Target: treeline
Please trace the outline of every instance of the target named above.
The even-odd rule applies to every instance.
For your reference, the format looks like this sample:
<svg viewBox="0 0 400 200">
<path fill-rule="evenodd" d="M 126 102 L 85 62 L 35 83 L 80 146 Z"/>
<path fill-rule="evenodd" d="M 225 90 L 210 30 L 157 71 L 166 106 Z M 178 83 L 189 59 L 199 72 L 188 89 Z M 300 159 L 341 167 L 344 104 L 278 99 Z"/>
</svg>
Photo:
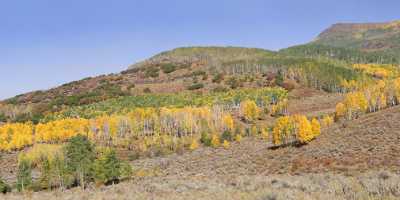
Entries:
<svg viewBox="0 0 400 200">
<path fill-rule="evenodd" d="M 339 47 L 335 47 L 323 45 L 315 44 L 308 44 L 296 46 L 281 50 L 280 52 L 289 55 L 306 57 L 313 58 L 329 58 L 341 60 L 351 63 L 367 63 L 388 64 L 400 64 L 400 57 L 394 54 L 382 52 L 363 52 L 359 50 Z"/>
<path fill-rule="evenodd" d="M 341 84 L 344 79 L 348 81 L 353 80 L 357 81 L 370 78 L 362 73 L 360 73 L 348 66 L 328 60 L 323 61 L 309 58 L 299 58 L 283 56 L 277 56 L 275 57 L 267 58 L 251 61 L 245 60 L 225 63 L 223 68 L 225 73 L 233 75 L 242 74 L 276 73 L 281 73 L 283 79 L 293 80 L 303 85 L 331 92 L 338 92 L 342 90 L 342 86 Z"/>
</svg>

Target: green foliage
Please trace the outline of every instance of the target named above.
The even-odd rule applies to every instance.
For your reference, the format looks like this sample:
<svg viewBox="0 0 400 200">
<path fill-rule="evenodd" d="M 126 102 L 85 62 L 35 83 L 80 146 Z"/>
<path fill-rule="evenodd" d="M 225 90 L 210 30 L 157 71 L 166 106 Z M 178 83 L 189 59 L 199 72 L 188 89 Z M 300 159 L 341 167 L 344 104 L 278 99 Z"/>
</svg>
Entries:
<svg viewBox="0 0 400 200">
<path fill-rule="evenodd" d="M 385 64 L 400 63 L 399 57 L 394 54 L 382 52 L 366 52 L 351 48 L 347 48 L 330 46 L 318 44 L 308 44 L 296 46 L 281 50 L 280 52 L 285 54 L 313 58 L 327 58 L 336 59 L 344 61 L 351 63 L 374 63 Z"/>
<path fill-rule="evenodd" d="M 199 89 L 204 88 L 204 84 L 200 83 L 196 83 L 187 87 L 188 90 L 195 90 Z"/>
<path fill-rule="evenodd" d="M 167 64 L 162 64 L 161 67 L 162 71 L 167 74 L 170 73 L 174 72 L 177 68 L 177 66 L 171 63 L 165 63 Z"/>
<path fill-rule="evenodd" d="M 175 107 L 180 108 L 188 106 L 198 107 L 208 105 L 219 105 L 232 106 L 239 105 L 241 101 L 248 100 L 253 100 L 261 107 L 272 104 L 287 98 L 287 91 L 281 88 L 261 88 L 257 89 L 243 88 L 228 91 L 199 94 L 186 92 L 175 94 L 149 94 L 116 98 L 89 105 L 73 107 L 67 109 L 61 112 L 46 116 L 46 118 L 42 121 L 49 121 L 59 119 L 75 117 L 92 118 L 106 114 L 121 113 L 126 113 L 135 109 L 135 108 L 152 107 L 156 108 L 163 107 Z"/>
<path fill-rule="evenodd" d="M 148 78 L 150 77 L 155 78 L 159 76 L 159 71 L 160 69 L 158 67 L 152 66 L 151 67 L 147 67 L 143 70 L 145 70 L 145 77 Z"/>
<path fill-rule="evenodd" d="M 235 77 L 232 77 L 228 79 L 227 83 L 230 87 L 231 89 L 235 89 L 239 87 L 241 87 L 241 81 L 239 80 Z"/>
<path fill-rule="evenodd" d="M 221 83 L 224 78 L 224 75 L 221 73 L 219 73 L 215 75 L 212 80 L 213 83 Z"/>
<path fill-rule="evenodd" d="M 129 163 L 125 162 L 121 162 L 120 165 L 120 176 L 119 178 L 120 180 L 127 179 L 131 178 L 133 174 L 133 170 L 131 165 Z"/>
<path fill-rule="evenodd" d="M 275 84 L 279 86 L 282 86 L 284 81 L 284 78 L 281 70 L 278 70 L 277 76 L 275 78 Z"/>
<path fill-rule="evenodd" d="M 232 131 L 226 130 L 225 130 L 221 136 L 221 141 L 227 140 L 225 141 L 231 141 L 233 140 L 233 136 L 231 132 Z"/>
<path fill-rule="evenodd" d="M 212 139 L 210 135 L 204 132 L 201 134 L 201 137 L 200 142 L 206 146 L 211 146 L 212 144 Z"/>
<path fill-rule="evenodd" d="M 32 185 L 32 168 L 31 163 L 28 159 L 24 158 L 21 158 L 19 161 L 18 165 L 17 178 L 17 185 L 16 183 L 17 189 L 18 191 L 22 192 L 29 189 Z"/>
<path fill-rule="evenodd" d="M 5 193 L 11 192 L 11 188 L 7 183 L 3 181 L 1 177 L 0 178 L 0 193 L 7 194 Z"/>
<path fill-rule="evenodd" d="M 105 149 L 97 159 L 95 160 L 93 168 L 94 172 L 94 178 L 97 183 L 107 184 L 108 183 L 113 183 L 113 184 L 118 180 L 121 175 L 121 162 L 117 157 L 115 151 L 111 149 Z"/>
<path fill-rule="evenodd" d="M 95 153 L 93 144 L 89 141 L 87 137 L 80 135 L 74 137 L 69 140 L 65 147 L 65 159 L 67 164 L 75 179 L 84 189 L 85 183 L 89 181 L 92 173 L 91 168 L 92 164 L 95 159 Z"/>
</svg>

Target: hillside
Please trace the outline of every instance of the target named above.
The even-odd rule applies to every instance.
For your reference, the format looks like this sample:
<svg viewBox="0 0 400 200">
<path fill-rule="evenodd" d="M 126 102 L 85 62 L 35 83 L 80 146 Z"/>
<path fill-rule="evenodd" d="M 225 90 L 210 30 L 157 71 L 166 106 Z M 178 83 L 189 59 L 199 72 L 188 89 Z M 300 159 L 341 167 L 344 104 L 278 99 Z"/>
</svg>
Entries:
<svg viewBox="0 0 400 200">
<path fill-rule="evenodd" d="M 160 158 L 143 159 L 131 162 L 136 168 L 144 170 L 142 175 L 131 181 L 112 186 L 98 188 L 94 187 L 89 189 L 90 193 L 75 189 L 61 193 L 56 191 L 35 193 L 29 198 L 36 199 L 57 195 L 59 199 L 94 199 L 98 198 L 117 199 L 133 198 L 138 199 L 274 199 L 393 199 L 399 198 L 400 162 L 397 152 L 399 152 L 399 126 L 397 122 L 400 118 L 400 107 L 393 108 L 364 116 L 349 123 L 338 124 L 328 129 L 321 137 L 305 146 L 299 147 L 292 147 L 275 150 L 268 148 L 272 145 L 258 139 L 249 138 L 243 141 L 232 149 L 221 149 L 205 148 L 181 155 L 176 154 Z M 20 199 L 25 196 L 19 194 L 8 195 L 5 199 Z"/>
<path fill-rule="evenodd" d="M 342 79 L 351 80 L 360 78 L 360 74 L 348 68 L 348 65 L 335 60 L 322 60 L 288 55 L 261 49 L 233 47 L 188 47 L 186 48 L 179 48 L 159 54 L 142 62 L 132 65 L 127 70 L 120 73 L 87 78 L 69 83 L 44 91 L 38 91 L 20 95 L 10 99 L 0 102 L 0 121 L 24 122 L 31 120 L 37 123 L 49 114 L 78 106 L 82 106 L 126 96 L 134 96 L 152 93 L 173 93 L 187 91 L 205 92 L 214 91 L 224 91 L 239 88 L 249 88 L 272 87 L 278 85 L 290 88 L 301 86 L 308 86 L 329 91 L 337 90 Z M 276 82 L 278 75 L 280 80 Z"/>
<path fill-rule="evenodd" d="M 400 21 L 391 21 L 393 22 L 379 23 L 341 23 L 335 24 L 330 27 L 321 33 L 312 43 L 326 45 L 336 47 L 342 47 L 347 48 L 358 49 L 367 52 L 385 52 L 394 54 L 399 55 L 400 51 Z"/>
</svg>

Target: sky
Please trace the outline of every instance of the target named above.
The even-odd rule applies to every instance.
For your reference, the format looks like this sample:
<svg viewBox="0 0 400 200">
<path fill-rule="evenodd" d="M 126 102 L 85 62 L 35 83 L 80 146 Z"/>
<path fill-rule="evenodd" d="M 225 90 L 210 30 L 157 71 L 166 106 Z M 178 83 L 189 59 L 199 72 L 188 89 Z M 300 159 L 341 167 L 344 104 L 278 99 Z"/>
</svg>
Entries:
<svg viewBox="0 0 400 200">
<path fill-rule="evenodd" d="M 130 65 L 162 51 L 184 46 L 234 46 L 255 47 L 274 50 L 308 42 L 332 24 L 340 22 L 379 22 L 400 19 L 400 0 L 255 0 L 0 0 L 0 99 L 8 98 L 28 91 L 48 89 L 68 82 L 102 74 L 117 73 L 125 69 Z"/>
</svg>

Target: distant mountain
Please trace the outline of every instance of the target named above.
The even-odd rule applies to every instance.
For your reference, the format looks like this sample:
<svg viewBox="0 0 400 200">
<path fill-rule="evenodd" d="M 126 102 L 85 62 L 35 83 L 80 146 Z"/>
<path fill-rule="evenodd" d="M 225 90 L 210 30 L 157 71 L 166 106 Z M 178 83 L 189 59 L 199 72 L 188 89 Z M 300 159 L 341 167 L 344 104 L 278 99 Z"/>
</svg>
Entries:
<svg viewBox="0 0 400 200">
<path fill-rule="evenodd" d="M 321 33 L 312 43 L 317 44 L 338 47 L 357 49 L 367 52 L 376 52 L 378 51 L 383 52 L 394 53 L 400 56 L 400 20 L 396 21 L 381 23 L 341 23 L 335 24 L 330 27 Z"/>
</svg>

